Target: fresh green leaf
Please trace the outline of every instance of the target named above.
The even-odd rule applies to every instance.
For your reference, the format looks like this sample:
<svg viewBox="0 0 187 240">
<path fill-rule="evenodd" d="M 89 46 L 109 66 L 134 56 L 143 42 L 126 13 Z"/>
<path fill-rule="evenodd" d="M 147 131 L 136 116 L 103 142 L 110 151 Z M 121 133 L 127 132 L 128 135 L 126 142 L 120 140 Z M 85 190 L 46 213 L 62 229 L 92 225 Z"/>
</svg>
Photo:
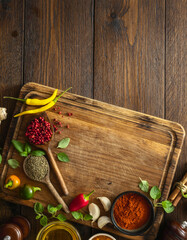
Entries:
<svg viewBox="0 0 187 240">
<path fill-rule="evenodd" d="M 45 152 L 41 150 L 34 150 L 36 151 L 32 151 L 31 154 L 33 156 L 41 156 L 45 155 Z"/>
<path fill-rule="evenodd" d="M 81 219 L 82 221 L 83 219 L 83 214 L 80 212 L 74 211 L 70 213 L 72 214 L 72 216 L 77 220 Z"/>
<path fill-rule="evenodd" d="M 26 142 L 24 149 L 24 150 L 27 154 L 27 155 L 31 153 L 31 149 L 32 150 L 30 145 L 27 143 Z"/>
<path fill-rule="evenodd" d="M 19 167 L 19 162 L 15 159 L 9 159 L 8 161 L 8 165 L 14 169 L 17 169 L 15 168 Z"/>
<path fill-rule="evenodd" d="M 59 216 L 58 214 L 56 218 L 60 221 L 66 221 L 66 217 L 62 214 L 59 214 Z"/>
<path fill-rule="evenodd" d="M 157 186 L 153 186 L 150 191 L 150 194 L 151 198 L 155 200 L 155 199 L 159 199 L 161 196 L 161 192 Z"/>
<path fill-rule="evenodd" d="M 65 138 L 61 140 L 58 144 L 57 148 L 65 148 L 69 145 L 70 141 L 70 138 Z"/>
<path fill-rule="evenodd" d="M 2 155 L 0 153 L 0 165 L 2 161 Z"/>
<path fill-rule="evenodd" d="M 174 207 L 170 201 L 166 200 L 167 201 L 162 201 L 162 206 L 166 213 L 170 213 L 174 211 Z"/>
<path fill-rule="evenodd" d="M 34 209 L 35 213 L 39 214 L 42 213 L 43 213 L 44 209 L 43 205 L 41 203 L 37 202 L 34 204 Z"/>
<path fill-rule="evenodd" d="M 149 190 L 149 183 L 145 180 L 143 180 L 140 178 L 139 188 L 144 192 L 148 192 Z"/>
<path fill-rule="evenodd" d="M 43 214 L 39 214 L 34 218 L 36 219 L 40 219 L 42 215 Z"/>
<path fill-rule="evenodd" d="M 65 162 L 69 162 L 69 158 L 68 157 L 65 153 L 61 152 L 62 153 L 58 153 L 57 156 L 59 161 Z"/>
<path fill-rule="evenodd" d="M 25 150 L 24 152 L 20 152 L 20 156 L 25 157 L 29 156 L 28 155 L 28 154 Z"/>
<path fill-rule="evenodd" d="M 182 196 L 185 198 L 187 198 L 187 193 L 183 193 L 185 192 L 181 190 Z"/>
<path fill-rule="evenodd" d="M 36 191 L 41 191 L 41 188 L 37 187 L 32 187 L 32 188 L 35 194 Z"/>
<path fill-rule="evenodd" d="M 94 218 L 89 214 L 85 214 L 84 219 L 86 221 L 92 220 Z"/>
<path fill-rule="evenodd" d="M 57 205 L 56 209 L 57 207 L 57 211 L 61 210 L 62 209 L 62 205 L 60 204 L 58 205 Z"/>
<path fill-rule="evenodd" d="M 43 226 L 46 226 L 48 222 L 48 219 L 44 214 L 40 220 L 40 224 Z"/>
<path fill-rule="evenodd" d="M 15 148 L 19 153 L 24 152 L 24 144 L 16 140 L 12 140 L 12 144 L 13 144 Z"/>
<path fill-rule="evenodd" d="M 57 208 L 53 206 L 50 204 L 48 204 L 47 209 L 49 213 L 53 215 L 54 214 L 57 212 Z"/>
</svg>

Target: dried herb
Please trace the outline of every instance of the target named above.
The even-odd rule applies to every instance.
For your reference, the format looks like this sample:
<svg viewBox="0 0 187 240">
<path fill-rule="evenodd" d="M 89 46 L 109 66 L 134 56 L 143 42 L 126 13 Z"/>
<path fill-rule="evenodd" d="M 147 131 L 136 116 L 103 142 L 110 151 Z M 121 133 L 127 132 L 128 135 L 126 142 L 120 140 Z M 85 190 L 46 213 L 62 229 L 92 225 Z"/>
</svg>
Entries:
<svg viewBox="0 0 187 240">
<path fill-rule="evenodd" d="M 47 175 L 49 166 L 48 163 L 47 159 L 43 156 L 28 156 L 28 158 L 26 158 L 25 167 L 26 174 L 32 179 L 38 181 L 42 180 Z"/>
</svg>

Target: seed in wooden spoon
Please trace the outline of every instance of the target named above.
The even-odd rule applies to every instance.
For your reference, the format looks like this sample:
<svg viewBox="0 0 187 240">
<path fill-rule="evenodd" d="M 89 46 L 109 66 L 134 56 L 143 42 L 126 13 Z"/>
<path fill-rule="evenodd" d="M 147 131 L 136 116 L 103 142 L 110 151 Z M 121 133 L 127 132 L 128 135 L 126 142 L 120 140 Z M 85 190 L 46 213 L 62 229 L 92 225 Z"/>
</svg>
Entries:
<svg viewBox="0 0 187 240">
<path fill-rule="evenodd" d="M 39 181 L 43 180 L 46 175 L 47 175 L 49 166 L 48 163 L 47 159 L 43 156 L 28 156 L 25 160 L 25 171 L 27 176 L 34 180 Z"/>
</svg>

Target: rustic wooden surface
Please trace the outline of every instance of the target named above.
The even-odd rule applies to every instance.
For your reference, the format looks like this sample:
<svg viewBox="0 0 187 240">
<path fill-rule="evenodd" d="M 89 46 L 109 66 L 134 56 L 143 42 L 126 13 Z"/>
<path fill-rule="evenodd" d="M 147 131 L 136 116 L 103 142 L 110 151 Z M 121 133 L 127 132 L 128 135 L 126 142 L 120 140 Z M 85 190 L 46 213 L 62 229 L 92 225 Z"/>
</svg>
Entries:
<svg viewBox="0 0 187 240">
<path fill-rule="evenodd" d="M 7 106 L 9 115 L 7 121 L 2 122 L 0 143 L 3 147 L 15 104 L 8 101 L 2 101 L 4 95 L 17 96 L 22 85 L 29 81 L 37 82 L 62 89 L 72 85 L 75 93 L 139 111 L 179 122 L 186 128 L 187 124 L 186 117 L 186 60 L 186 50 L 187 0 L 148 1 L 144 0 L 110 1 L 99 0 L 81 1 L 41 1 L 13 0 L 0 0 L 0 105 Z M 1 223 L 6 221 L 10 215 L 21 213 L 29 217 L 35 226 L 28 240 L 33 240 L 40 227 L 36 224 L 32 209 L 11 204 L 7 202 L 1 201 L 3 209 L 0 214 Z M 173 214 L 166 215 L 168 219 L 184 220 L 186 216 L 187 202 L 183 199 Z M 184 173 L 187 166 L 186 157 L 186 144 L 185 142 L 174 180 L 179 180 Z M 85 240 L 97 231 L 80 225 L 79 229 L 82 233 Z"/>
<path fill-rule="evenodd" d="M 124 191 L 139 191 L 138 184 L 138 175 L 143 179 L 148 179 L 151 186 L 157 185 L 162 191 L 162 199 L 167 199 L 183 142 L 184 136 L 184 131 L 179 124 L 119 107 L 76 95 L 67 93 L 56 103 L 57 112 L 53 108 L 48 111 L 46 117 L 53 123 L 53 119 L 62 122 L 61 135 L 57 131 L 49 145 L 53 153 L 54 159 L 59 151 L 57 148 L 58 143 L 62 138 L 67 137 L 71 138 L 70 145 L 65 151 L 71 160 L 66 164 L 55 161 L 63 177 L 69 192 L 69 196 L 64 196 L 64 201 L 68 204 L 80 192 L 90 192 L 92 188 L 96 191 L 92 200 L 98 204 L 97 197 L 102 196 L 106 196 L 113 201 L 115 197 Z M 2 192 L 0 196 L 5 199 L 32 207 L 34 202 L 38 201 L 46 205 L 49 203 L 55 205 L 58 203 L 45 184 L 33 181 L 27 178 L 22 168 L 13 169 L 7 166 L 7 159 L 17 159 L 23 166 L 23 159 L 12 146 L 9 147 L 9 139 L 16 139 L 23 142 L 27 141 L 25 134 L 25 130 L 32 119 L 42 115 L 38 114 L 36 115 L 27 115 L 18 119 L 17 124 L 15 118 L 12 119 L 11 125 L 4 148 L 3 155 L 3 161 L 0 169 L 1 177 L 1 184 L 4 182 L 6 177 L 12 174 L 18 175 L 23 183 L 28 183 L 34 186 L 38 186 L 42 189 L 31 201 L 24 201 L 19 198 L 18 190 L 14 191 L 6 190 L 2 187 Z M 37 98 L 46 98 L 50 96 L 54 90 L 48 87 L 34 83 L 28 83 L 21 89 L 20 98 L 26 97 Z M 155 238 L 164 212 L 160 211 L 156 211 L 154 224 L 152 228 L 146 236 L 151 240 Z M 52 167 L 50 173 L 52 183 L 55 187 L 60 195 L 62 195 L 62 189 L 59 184 L 55 173 Z M 15 113 L 33 108 L 17 103 Z M 110 226 L 103 230 L 121 235 Z M 83 221 L 82 224 L 90 226 L 90 222 Z M 72 112 L 74 116 L 68 117 L 67 112 Z M 70 214 L 66 214 L 68 219 L 73 220 Z M 106 214 L 101 207 L 101 216 Z M 133 237 L 133 239 L 143 239 L 143 237 Z M 92 225 L 97 228 L 97 223 Z M 12 129 L 15 130 L 12 137 Z M 63 114 L 58 114 L 60 110 Z M 68 124 L 71 128 L 66 128 Z"/>
</svg>

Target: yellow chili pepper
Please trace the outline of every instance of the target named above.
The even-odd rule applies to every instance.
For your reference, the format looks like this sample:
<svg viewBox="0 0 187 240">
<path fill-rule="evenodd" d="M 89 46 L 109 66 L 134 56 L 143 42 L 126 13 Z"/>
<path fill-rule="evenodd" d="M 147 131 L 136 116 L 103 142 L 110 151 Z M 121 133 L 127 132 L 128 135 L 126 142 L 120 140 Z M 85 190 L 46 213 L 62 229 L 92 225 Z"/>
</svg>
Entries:
<svg viewBox="0 0 187 240">
<path fill-rule="evenodd" d="M 16 175 L 12 175 L 8 177 L 5 182 L 4 188 L 7 188 L 11 190 L 16 188 L 20 186 L 20 180 Z"/>
<path fill-rule="evenodd" d="M 50 97 L 46 99 L 41 99 L 43 100 L 39 99 L 32 99 L 28 98 L 26 99 L 22 99 L 18 98 L 10 97 L 5 96 L 4 98 L 7 98 L 16 100 L 24 102 L 28 105 L 32 105 L 34 106 L 41 105 L 45 105 L 54 100 L 57 94 L 58 90 L 59 89 L 55 89 L 55 91 L 53 93 Z"/>
<path fill-rule="evenodd" d="M 49 103 L 46 105 L 40 108 L 30 110 L 26 111 L 20 113 L 15 115 L 14 117 L 16 117 L 28 114 L 33 114 L 46 111 L 47 110 L 54 106 L 58 100 L 63 94 L 71 89 L 71 87 L 69 88 L 63 92 L 57 97 Z"/>
</svg>

